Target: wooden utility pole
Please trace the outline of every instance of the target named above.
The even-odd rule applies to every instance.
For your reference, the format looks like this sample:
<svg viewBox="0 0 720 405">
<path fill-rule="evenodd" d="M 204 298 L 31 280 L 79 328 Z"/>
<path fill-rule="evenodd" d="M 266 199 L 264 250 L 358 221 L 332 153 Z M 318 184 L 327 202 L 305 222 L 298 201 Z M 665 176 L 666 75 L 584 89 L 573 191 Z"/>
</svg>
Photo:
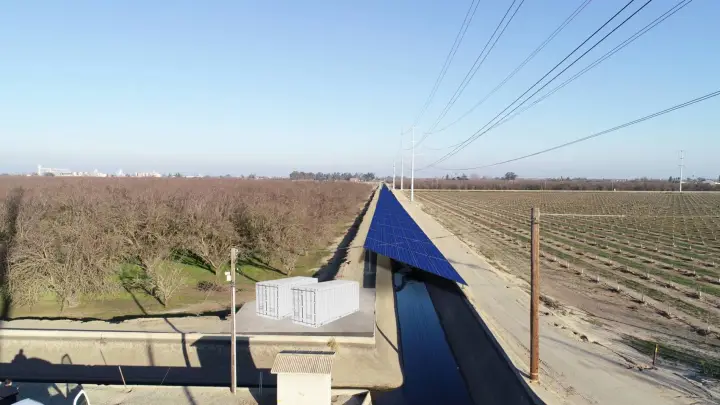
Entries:
<svg viewBox="0 0 720 405">
<path fill-rule="evenodd" d="M 540 294 L 539 289 L 540 285 L 539 280 L 539 264 L 540 236 L 539 221 L 540 213 L 538 208 L 531 208 L 531 296 L 530 319 L 531 345 L 530 352 L 531 356 L 530 363 L 530 379 L 534 382 L 538 381 L 539 359 L 539 302 Z"/>
<path fill-rule="evenodd" d="M 237 384 L 237 369 L 236 365 L 237 355 L 236 324 L 235 314 L 236 300 L 236 266 L 237 248 L 231 248 L 231 260 L 230 270 L 231 292 L 231 308 L 230 312 L 231 330 L 231 392 L 235 395 Z"/>
</svg>

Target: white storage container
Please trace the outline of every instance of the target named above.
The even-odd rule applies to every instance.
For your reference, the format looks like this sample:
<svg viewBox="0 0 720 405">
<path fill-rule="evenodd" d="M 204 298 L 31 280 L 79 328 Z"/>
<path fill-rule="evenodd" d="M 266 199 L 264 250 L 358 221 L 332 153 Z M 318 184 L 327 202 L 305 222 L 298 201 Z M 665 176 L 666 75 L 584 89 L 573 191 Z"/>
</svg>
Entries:
<svg viewBox="0 0 720 405">
<path fill-rule="evenodd" d="M 334 280 L 311 285 L 298 285 L 292 287 L 293 307 L 292 322 L 312 327 L 319 327 L 350 314 L 359 311 L 359 285 L 357 281 L 343 280 Z"/>
<path fill-rule="evenodd" d="M 291 287 L 298 285 L 316 284 L 318 279 L 311 277 L 292 277 L 283 279 L 265 281 L 256 283 L 256 315 L 273 319 L 281 319 L 292 315 L 292 298 Z"/>
</svg>

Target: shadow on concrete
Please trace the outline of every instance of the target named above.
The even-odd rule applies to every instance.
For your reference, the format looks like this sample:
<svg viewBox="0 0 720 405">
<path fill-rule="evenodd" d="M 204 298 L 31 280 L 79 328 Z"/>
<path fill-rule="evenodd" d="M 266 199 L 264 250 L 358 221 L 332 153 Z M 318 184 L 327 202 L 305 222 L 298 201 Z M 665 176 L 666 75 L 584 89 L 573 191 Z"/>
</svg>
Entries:
<svg viewBox="0 0 720 405">
<path fill-rule="evenodd" d="M 31 399 L 47 405 L 71 405 L 76 397 L 83 389 L 82 385 L 75 383 L 57 384 L 53 382 L 39 383 L 12 382 L 12 386 L 18 389 L 20 400 L 25 399 Z M 11 363 L 14 367 L 37 369 L 41 369 L 52 365 L 48 361 L 36 358 L 28 358 L 25 354 L 22 348 L 15 356 Z M 66 353 L 61 359 L 61 365 L 72 365 L 72 361 Z"/>
<path fill-rule="evenodd" d="M 270 373 L 270 369 L 257 368 L 252 358 L 247 338 L 237 338 L 237 348 L 236 369 L 238 386 L 258 388 L 258 390 L 251 390 L 251 393 L 258 404 L 266 404 L 271 400 L 264 388 L 276 388 L 277 381 L 276 376 Z M 221 377 L 220 381 L 225 381 L 229 385 L 231 368 L 230 364 L 230 341 L 222 342 L 217 342 L 210 339 L 201 339 L 194 343 L 200 363 L 202 369 L 208 370 L 212 369 L 213 373 L 219 373 Z"/>
<path fill-rule="evenodd" d="M 475 270 L 492 271 L 494 270 L 492 268 L 480 266 L 476 264 L 472 263 L 467 263 L 454 260 L 448 260 L 451 264 L 456 265 L 461 265 L 469 267 Z"/>
<path fill-rule="evenodd" d="M 186 356 L 186 367 L 153 365 L 149 366 L 87 365 L 72 364 L 63 360 L 64 356 L 55 363 L 49 359 L 35 358 L 21 349 L 10 363 L 0 363 L 0 377 L 11 379 L 15 384 L 30 383 L 46 383 L 45 391 L 63 392 L 56 384 L 101 384 L 207 386 L 228 386 L 230 381 L 230 342 L 215 339 L 203 338 L 188 346 L 197 352 L 200 365 L 192 368 Z M 245 387 L 259 388 L 261 383 L 264 388 L 276 388 L 276 378 L 268 370 L 256 367 L 250 353 L 247 339 L 239 337 L 237 347 L 237 376 L 238 386 Z M 252 391 L 257 403 L 265 403 L 259 392 Z M 196 403 L 190 392 L 186 390 L 186 394 L 191 402 Z M 150 362 L 155 363 L 149 348 Z"/>
<path fill-rule="evenodd" d="M 375 325 L 378 331 L 385 340 L 394 350 L 397 354 L 399 352 L 397 347 L 391 342 L 383 331 L 376 322 Z"/>
<path fill-rule="evenodd" d="M 363 288 L 375 288 L 376 284 L 377 264 L 377 253 L 366 250 L 365 253 L 364 265 L 363 274 Z"/>
<path fill-rule="evenodd" d="M 312 275 L 320 282 L 331 280 L 335 278 L 341 266 L 346 260 L 350 244 L 354 239 L 357 233 L 362 220 L 366 213 L 376 191 L 373 191 L 360 212 L 356 217 L 354 221 L 337 247 L 332 257 Z"/>
<path fill-rule="evenodd" d="M 167 317 L 161 318 L 177 333 L 181 334 L 181 345 L 185 367 L 191 367 L 191 363 L 188 355 L 187 346 L 186 335 L 175 326 Z M 136 297 L 132 290 L 126 287 L 125 288 L 131 296 L 133 300 L 143 314 L 147 315 L 148 313 Z M 188 387 L 184 385 L 183 392 L 191 405 L 198 405 L 190 391 Z M 151 365 L 154 366 L 154 354 L 150 342 L 147 342 L 146 346 L 148 351 L 148 357 L 151 361 Z M 164 384 L 164 379 L 160 382 Z M 167 374 L 163 377 L 166 378 Z"/>
<path fill-rule="evenodd" d="M 387 392 L 373 392 L 373 403 L 380 405 L 395 404 L 433 404 L 442 403 L 462 405 L 473 404 L 462 376 L 458 369 L 458 365 L 448 344 L 424 283 L 415 277 L 417 272 L 403 274 L 395 271 L 393 278 L 395 292 L 401 364 L 403 373 L 403 386 Z M 393 269 L 397 271 L 402 266 L 393 260 Z"/>
<path fill-rule="evenodd" d="M 151 366 L 130 366 L 108 365 L 104 355 L 101 351 L 105 366 L 87 365 L 73 365 L 68 356 L 64 354 L 59 365 L 40 358 L 28 358 L 22 348 L 10 363 L 0 363 L 0 377 L 15 381 L 46 382 L 50 384 L 39 389 L 36 385 L 32 385 L 37 392 L 43 391 L 47 393 L 54 387 L 56 391 L 61 392 L 54 383 L 81 383 L 144 385 L 203 385 L 214 386 L 230 383 L 230 342 L 204 338 L 192 343 L 200 361 L 200 367 L 192 367 L 188 351 L 188 346 L 185 333 L 181 331 L 165 316 L 160 316 L 173 330 L 181 335 L 182 350 L 185 367 L 174 367 L 156 366 L 152 342 L 146 341 L 147 356 Z M 250 386 L 262 384 L 274 386 L 275 380 L 269 372 L 257 369 L 250 355 L 248 339 L 244 338 L 238 339 L 236 364 L 239 386 Z M 43 403 L 61 403 L 56 395 L 45 398 L 32 397 Z M 143 314 L 149 314 L 131 291 L 127 290 Z M 185 394 L 191 404 L 197 403 L 185 386 Z"/>
</svg>

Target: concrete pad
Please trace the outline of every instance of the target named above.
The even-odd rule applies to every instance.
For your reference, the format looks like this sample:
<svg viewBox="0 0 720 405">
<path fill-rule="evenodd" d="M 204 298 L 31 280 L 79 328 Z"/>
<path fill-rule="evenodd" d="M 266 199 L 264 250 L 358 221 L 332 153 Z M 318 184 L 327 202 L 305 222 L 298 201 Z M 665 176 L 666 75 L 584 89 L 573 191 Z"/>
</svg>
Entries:
<svg viewBox="0 0 720 405">
<path fill-rule="evenodd" d="M 293 323 L 289 318 L 277 320 L 257 316 L 255 310 L 255 301 L 251 301 L 244 305 L 236 314 L 237 333 L 243 335 L 287 335 L 310 336 L 353 336 L 370 337 L 374 336 L 375 310 L 375 288 L 360 288 L 359 294 L 360 300 L 360 307 L 359 311 L 318 328 L 314 328 Z"/>
</svg>

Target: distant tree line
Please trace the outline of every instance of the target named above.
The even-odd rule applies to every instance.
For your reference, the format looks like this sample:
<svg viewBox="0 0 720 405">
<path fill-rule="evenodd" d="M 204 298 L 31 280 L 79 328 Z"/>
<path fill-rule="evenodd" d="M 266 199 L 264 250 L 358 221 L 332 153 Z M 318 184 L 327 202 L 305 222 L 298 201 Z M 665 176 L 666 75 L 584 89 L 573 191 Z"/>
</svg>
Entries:
<svg viewBox="0 0 720 405">
<path fill-rule="evenodd" d="M 473 174 L 469 177 L 464 173 L 460 175 L 453 175 L 447 174 L 441 179 L 448 180 L 475 180 L 479 179 L 479 175 Z M 498 177 L 494 179 L 499 180 L 507 180 L 512 181 L 516 180 L 518 176 L 513 172 L 508 172 L 502 177 Z"/>
<path fill-rule="evenodd" d="M 346 172 L 342 173 L 338 172 L 328 173 L 316 172 L 318 173 L 298 171 L 294 171 L 288 176 L 292 180 L 304 180 L 327 181 L 338 181 L 343 180 L 348 181 L 352 179 L 357 179 L 361 181 L 372 181 L 376 179 L 375 174 L 370 172 L 366 173 L 352 173 Z"/>
<path fill-rule="evenodd" d="M 574 178 L 564 177 L 549 179 L 519 179 L 515 173 L 509 172 L 505 176 L 496 178 L 478 178 L 472 175 L 468 178 L 455 176 L 431 179 L 415 179 L 415 187 L 419 189 L 483 190 L 564 190 L 587 191 L 677 191 L 679 187 L 679 178 L 674 178 L 665 180 L 644 178 L 625 180 Z M 683 191 L 720 191 L 720 186 L 699 180 L 683 179 Z"/>
</svg>

